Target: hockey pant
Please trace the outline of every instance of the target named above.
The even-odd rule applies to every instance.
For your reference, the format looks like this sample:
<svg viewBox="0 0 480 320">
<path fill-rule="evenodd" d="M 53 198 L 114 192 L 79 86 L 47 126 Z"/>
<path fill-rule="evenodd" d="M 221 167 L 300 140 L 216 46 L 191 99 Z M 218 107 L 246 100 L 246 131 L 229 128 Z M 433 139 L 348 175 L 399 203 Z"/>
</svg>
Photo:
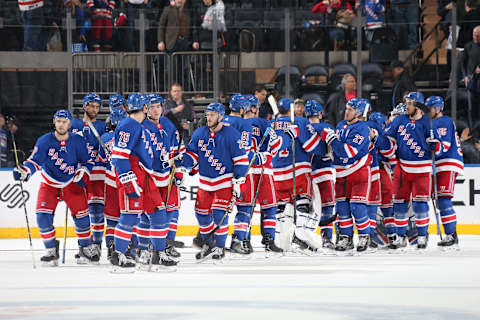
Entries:
<svg viewBox="0 0 480 320">
<path fill-rule="evenodd" d="M 39 191 L 37 200 L 36 213 L 37 224 L 39 228 L 42 239 L 46 248 L 54 248 L 56 244 L 56 233 L 53 224 L 55 210 L 60 200 L 63 200 L 69 208 L 74 221 L 79 246 L 85 247 L 91 244 L 90 237 L 90 222 L 88 214 L 89 213 L 86 195 L 84 189 L 73 183 L 72 183 L 61 189 L 50 186 L 42 182 Z"/>
</svg>

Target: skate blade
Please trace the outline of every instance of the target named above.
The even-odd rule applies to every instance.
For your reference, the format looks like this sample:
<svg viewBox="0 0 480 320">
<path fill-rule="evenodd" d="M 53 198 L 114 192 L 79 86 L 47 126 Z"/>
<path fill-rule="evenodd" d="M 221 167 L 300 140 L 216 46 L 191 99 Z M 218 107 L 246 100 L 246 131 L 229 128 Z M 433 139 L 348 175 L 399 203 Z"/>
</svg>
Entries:
<svg viewBox="0 0 480 320">
<path fill-rule="evenodd" d="M 279 252 L 269 251 L 265 251 L 265 259 L 273 259 L 280 258 L 284 256 L 285 256 L 285 252 Z"/>
<path fill-rule="evenodd" d="M 224 262 L 225 258 L 222 259 L 212 259 L 213 264 L 216 265 L 223 265 L 225 261 Z"/>
<path fill-rule="evenodd" d="M 58 265 L 58 260 L 51 260 L 53 261 L 46 262 L 42 262 L 42 267 L 48 268 L 49 267 L 57 267 Z"/>
<path fill-rule="evenodd" d="M 89 260 L 83 257 L 81 257 L 76 259 L 76 263 L 79 265 L 86 265 L 90 262 L 87 261 Z"/>
<path fill-rule="evenodd" d="M 458 244 L 453 244 L 455 245 L 447 246 L 438 246 L 439 250 L 443 252 L 451 252 L 460 251 L 460 248 Z"/>
<path fill-rule="evenodd" d="M 117 266 L 113 266 L 110 272 L 110 273 L 117 274 L 128 274 L 135 273 L 135 267 L 124 268 Z"/>
<path fill-rule="evenodd" d="M 230 260 L 248 260 L 252 259 L 252 254 L 245 254 L 235 253 L 231 251 L 230 250 L 230 254 L 228 256 Z"/>
<path fill-rule="evenodd" d="M 340 251 L 335 251 L 336 255 L 339 256 L 343 257 L 350 256 L 354 256 L 356 252 L 355 253 L 354 249 L 348 249 L 350 250 Z"/>
<path fill-rule="evenodd" d="M 137 263 L 135 269 L 138 271 L 148 271 L 146 272 L 150 271 L 151 267 L 150 264 Z"/>
<path fill-rule="evenodd" d="M 151 272 L 158 273 L 172 273 L 177 271 L 177 267 L 175 266 L 170 266 L 156 265 L 152 265 L 149 271 Z"/>
</svg>

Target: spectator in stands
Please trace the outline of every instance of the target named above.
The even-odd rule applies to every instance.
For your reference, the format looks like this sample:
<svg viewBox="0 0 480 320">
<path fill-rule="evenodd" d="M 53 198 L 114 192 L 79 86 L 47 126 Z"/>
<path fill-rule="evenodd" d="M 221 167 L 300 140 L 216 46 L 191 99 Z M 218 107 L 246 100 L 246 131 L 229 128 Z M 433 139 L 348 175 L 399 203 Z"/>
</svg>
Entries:
<svg viewBox="0 0 480 320">
<path fill-rule="evenodd" d="M 305 117 L 305 113 L 304 115 L 305 109 L 305 102 L 303 99 L 299 98 L 296 98 L 294 102 L 294 115 L 297 117 Z"/>
<path fill-rule="evenodd" d="M 24 136 L 19 132 L 20 124 L 18 120 L 15 116 L 7 116 L 6 121 L 6 128 L 9 135 L 7 141 L 7 150 L 14 150 L 13 141 L 14 140 L 10 138 L 13 136 L 15 137 L 16 146 L 17 150 L 17 156 L 19 157 L 19 161 L 22 161 L 25 157 L 24 143 L 20 139 Z M 13 152 L 12 152 L 7 155 L 7 166 L 12 167 L 16 166 L 16 161 L 15 156 Z"/>
<path fill-rule="evenodd" d="M 19 9 L 21 14 L 21 18 L 24 26 L 24 51 L 46 51 L 47 33 L 44 27 L 46 24 L 46 20 L 44 14 L 44 0 L 18 0 Z"/>
<path fill-rule="evenodd" d="M 127 12 L 126 14 L 128 23 L 128 27 L 126 35 L 127 40 L 124 44 L 127 51 L 139 51 L 139 40 L 136 36 L 135 23 L 135 19 L 138 19 L 140 10 L 147 9 L 151 7 L 151 1 L 147 0 L 124 0 L 126 3 L 126 8 Z"/>
<path fill-rule="evenodd" d="M 392 15 L 393 21 L 393 28 L 397 36 L 399 45 L 399 49 L 415 49 L 418 43 L 417 26 L 419 19 L 419 7 L 418 0 L 391 0 Z"/>
<path fill-rule="evenodd" d="M 87 7 L 91 10 L 92 26 L 92 43 L 93 51 L 99 52 L 100 51 L 111 51 L 112 49 L 113 23 L 112 16 L 113 9 L 114 10 L 117 3 L 113 0 L 105 0 L 101 1 L 97 0 L 88 0 L 86 3 Z"/>
<path fill-rule="evenodd" d="M 269 120 L 273 118 L 273 112 L 267 100 L 267 89 L 262 85 L 257 85 L 254 92 L 255 97 L 258 99 L 259 111 L 259 117 L 262 118 Z"/>
<path fill-rule="evenodd" d="M 355 98 L 357 94 L 356 81 L 354 74 L 345 74 L 342 79 L 341 84 L 338 91 L 332 94 L 327 101 L 326 107 L 327 119 L 332 125 L 336 126 L 340 121 L 344 119 L 345 105 L 350 99 Z"/>
<path fill-rule="evenodd" d="M 195 25 L 198 32 L 198 42 L 200 43 L 200 47 L 208 43 L 206 47 L 201 49 L 210 49 L 212 41 L 213 19 L 215 15 L 216 22 L 216 28 L 218 32 L 219 48 L 227 46 L 223 34 L 226 30 L 225 17 L 224 18 L 225 10 L 225 6 L 222 0 L 202 0 L 205 6 L 203 10 L 199 10 L 198 14 L 195 16 L 197 17 Z"/>
<path fill-rule="evenodd" d="M 461 146 L 463 153 L 463 158 L 465 163 L 480 163 L 480 142 L 478 130 L 475 130 L 471 136 L 469 128 L 465 128 L 462 132 L 460 138 L 461 142 Z"/>
<path fill-rule="evenodd" d="M 351 35 L 352 31 L 350 27 L 352 25 L 355 14 L 351 4 L 346 0 L 322 0 L 312 8 L 312 12 L 320 14 L 327 14 L 327 24 L 330 28 L 330 39 L 333 40 L 333 46 L 334 50 L 340 49 L 345 42 L 351 39 Z"/>
<path fill-rule="evenodd" d="M 194 33 L 191 32 L 192 24 L 192 16 L 190 11 L 185 8 L 186 0 L 175 0 L 171 2 L 175 5 L 168 6 L 164 8 L 159 21 L 157 36 L 158 43 L 157 47 L 159 51 L 175 52 L 178 51 L 188 51 L 192 49 L 197 50 L 199 49 L 199 44 Z"/>
<path fill-rule="evenodd" d="M 183 89 L 181 85 L 177 83 L 171 85 L 169 98 L 165 102 L 164 114 L 171 113 L 178 119 L 182 127 L 180 134 L 182 136 L 182 140 L 187 144 L 190 139 L 191 135 L 193 132 L 196 118 L 193 106 L 189 102 L 184 101 L 183 96 Z"/>
<path fill-rule="evenodd" d="M 385 24 L 385 8 L 382 0 L 363 0 L 363 9 L 365 16 L 366 21 L 365 32 L 367 42 L 369 47 L 373 37 L 374 31 L 379 28 L 383 28 Z"/>
<path fill-rule="evenodd" d="M 6 130 L 5 129 L 5 125 L 6 123 L 5 118 L 3 114 L 0 114 L 0 167 L 7 167 L 8 147 L 8 135 Z"/>
<path fill-rule="evenodd" d="M 450 32 L 448 27 L 451 25 L 452 17 L 452 9 L 455 4 L 452 0 L 438 0 L 437 3 L 437 14 L 440 16 L 442 24 L 442 29 L 447 36 Z"/>
<path fill-rule="evenodd" d="M 465 77 L 464 80 L 467 88 L 468 110 L 468 123 L 470 128 L 472 128 L 473 119 L 477 119 L 479 115 L 480 91 L 480 24 L 473 29 L 472 36 L 473 40 L 466 44 L 464 50 L 462 57 L 462 70 Z"/>
<path fill-rule="evenodd" d="M 466 13 L 461 24 L 457 41 L 457 48 L 464 48 L 466 44 L 472 40 L 473 29 L 478 25 L 480 25 L 480 11 L 479 4 L 476 2 L 479 0 L 466 0 L 465 5 L 465 9 Z"/>
<path fill-rule="evenodd" d="M 392 108 L 402 101 L 405 94 L 412 91 L 416 91 L 416 87 L 413 80 L 409 75 L 402 62 L 395 60 L 390 65 L 392 72 L 392 76 L 395 81 L 392 91 L 392 97 L 391 101 L 392 105 Z"/>
</svg>

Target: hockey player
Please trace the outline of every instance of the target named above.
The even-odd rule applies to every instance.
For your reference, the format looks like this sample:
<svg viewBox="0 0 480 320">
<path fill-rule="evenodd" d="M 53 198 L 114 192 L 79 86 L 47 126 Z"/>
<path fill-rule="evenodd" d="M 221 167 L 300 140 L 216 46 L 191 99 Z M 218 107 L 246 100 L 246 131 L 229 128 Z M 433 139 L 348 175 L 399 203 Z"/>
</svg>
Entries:
<svg viewBox="0 0 480 320">
<path fill-rule="evenodd" d="M 120 212 L 117 187 L 116 182 L 116 175 L 115 170 L 111 164 L 111 155 L 113 150 L 114 140 L 114 132 L 116 127 L 120 121 L 127 117 L 127 115 L 123 108 L 115 108 L 110 113 L 108 120 L 108 132 L 104 133 L 101 138 L 108 150 L 108 154 L 105 154 L 105 150 L 102 148 L 99 149 L 99 153 L 97 158 L 99 162 L 105 166 L 104 189 L 105 208 L 104 212 L 106 220 L 105 242 L 109 251 L 107 257 L 110 260 L 113 251 L 114 235 L 114 231 L 120 217 Z"/>
<path fill-rule="evenodd" d="M 312 181 L 315 192 L 318 187 L 318 192 L 321 199 L 321 220 L 329 218 L 333 215 L 333 210 L 335 203 L 335 171 L 331 157 L 328 156 L 322 157 L 314 155 L 312 159 Z M 307 100 L 305 107 L 305 114 L 317 133 L 321 134 L 325 128 L 334 129 L 330 124 L 322 121 L 324 114 L 323 106 L 317 100 Z M 332 241 L 333 225 L 331 224 L 321 228 L 322 244 L 323 248 L 334 249 L 334 245 Z M 319 195 L 314 193 L 315 197 Z M 321 143 L 325 143 L 323 140 Z"/>
<path fill-rule="evenodd" d="M 117 172 L 117 186 L 119 194 L 120 218 L 114 232 L 114 246 L 115 250 L 112 255 L 111 262 L 114 267 L 114 271 L 123 272 L 134 272 L 135 262 L 129 258 L 125 254 L 132 235 L 132 229 L 138 222 L 137 216 L 146 213 L 150 223 L 149 235 L 153 248 L 151 263 L 153 271 L 160 271 L 162 267 L 170 267 L 178 264 L 165 254 L 165 239 L 168 231 L 165 204 L 150 174 L 152 170 L 153 154 L 148 133 L 141 124 L 146 116 L 148 102 L 145 101 L 143 96 L 139 96 L 128 103 L 129 117 L 121 121 L 115 130 L 114 145 L 112 156 L 112 162 Z"/>
<path fill-rule="evenodd" d="M 325 146 L 320 143 L 320 138 L 306 118 L 300 117 L 294 117 L 294 124 L 289 114 L 294 105 L 289 98 L 283 98 L 277 103 L 280 114 L 277 120 L 271 120 L 269 124 L 274 130 L 275 135 L 279 137 L 280 151 L 274 156 L 272 161 L 276 194 L 278 202 L 277 211 L 277 231 L 276 241 L 278 246 L 285 250 L 289 250 L 294 236 L 297 243 L 299 242 L 304 247 L 315 249 L 322 246 L 320 241 L 317 245 L 314 232 L 318 226 L 320 216 L 311 212 L 312 187 L 311 176 L 312 166 L 309 158 L 312 153 L 321 156 L 325 155 Z M 292 234 L 295 209 L 297 214 L 295 218 L 295 230 Z M 295 185 L 296 196 L 294 198 L 292 185 Z M 275 148 L 275 143 L 269 147 Z"/>
<path fill-rule="evenodd" d="M 204 245 L 201 251 L 196 255 L 196 259 L 204 259 L 211 256 L 212 259 L 221 260 L 225 254 L 225 244 L 228 233 L 228 216 L 223 218 L 230 208 L 232 197 L 232 190 L 237 197 L 241 192 L 241 185 L 245 184 L 245 179 L 249 162 L 240 133 L 223 122 L 225 111 L 224 106 L 219 103 L 211 103 L 206 108 L 207 126 L 199 128 L 195 131 L 180 165 L 187 169 L 192 169 L 198 162 L 199 176 L 199 187 L 195 207 L 195 212 L 199 225 L 201 234 L 204 240 L 211 240 L 205 238 L 217 227 L 215 234 L 215 248 L 211 248 L 208 244 Z"/>
<path fill-rule="evenodd" d="M 433 195 L 438 197 L 438 208 L 440 211 L 441 219 L 446 235 L 444 239 L 437 243 L 439 247 L 450 247 L 458 244 L 458 238 L 456 232 L 456 215 L 453 207 L 452 200 L 454 193 L 455 180 L 458 175 L 463 175 L 463 155 L 458 134 L 454 122 L 447 116 L 443 115 L 444 103 L 443 99 L 438 96 L 431 96 L 425 102 L 425 106 L 430 108 L 431 116 L 441 144 L 441 153 L 435 157 L 435 165 L 436 171 L 432 174 L 436 174 L 437 194 Z"/>
<path fill-rule="evenodd" d="M 163 199 L 168 200 L 166 210 L 169 229 L 166 241 L 170 240 L 166 247 L 166 253 L 173 258 L 179 258 L 180 254 L 172 244 L 175 238 L 177 226 L 180 201 L 178 189 L 177 185 L 181 185 L 183 177 L 183 173 L 176 171 L 173 180 L 170 180 L 172 169 L 164 165 L 165 161 L 174 156 L 178 152 L 179 142 L 179 135 L 178 131 L 171 121 L 165 117 L 161 116 L 163 112 L 164 99 L 159 94 L 152 94 L 145 97 L 148 99 L 148 118 L 141 123 L 149 133 L 152 146 L 152 150 L 154 154 L 153 169 L 152 175 L 155 183 Z M 142 214 L 140 221 L 137 227 L 139 244 L 139 249 L 141 250 L 140 263 L 148 263 L 148 254 L 149 239 L 148 235 L 149 231 L 149 221 L 146 214 Z"/>
<path fill-rule="evenodd" d="M 234 253 L 245 254 L 250 254 L 253 249 L 246 238 L 247 231 L 251 212 L 251 205 L 254 195 L 254 183 L 251 169 L 246 179 L 245 192 L 238 197 L 236 206 L 237 208 L 237 213 L 235 217 L 234 228 L 230 250 Z M 246 120 L 242 118 L 245 109 L 250 106 L 250 101 L 240 94 L 236 94 L 231 97 L 229 106 L 230 110 L 230 114 L 224 117 L 222 121 L 238 131 L 241 136 L 241 143 L 239 147 L 245 150 L 250 160 L 252 156 L 250 152 L 251 146 L 251 137 L 250 139 L 251 126 Z M 262 158 L 263 154 L 258 154 L 255 161 L 261 165 L 262 160 L 266 160 L 265 156 Z"/>
<path fill-rule="evenodd" d="M 124 111 L 127 112 L 127 104 L 124 98 L 121 94 L 118 93 L 110 95 L 109 100 L 109 104 L 110 112 L 118 108 L 120 108 Z"/>
<path fill-rule="evenodd" d="M 100 96 L 94 93 L 89 93 L 84 97 L 83 102 L 84 114 L 82 119 L 73 119 L 71 129 L 72 132 L 82 135 L 87 144 L 88 154 L 95 163 L 98 151 L 101 147 L 98 140 L 106 130 L 106 122 L 96 119 L 102 102 Z M 92 240 L 100 255 L 101 253 L 101 246 L 103 238 L 104 228 L 104 201 L 103 178 L 105 174 L 104 167 L 95 165 L 92 169 L 90 180 L 86 187 L 88 197 L 88 201 L 92 231 Z M 91 128 L 93 127 L 96 132 Z"/>
<path fill-rule="evenodd" d="M 415 215 L 415 219 L 418 236 L 417 249 L 425 249 L 427 245 L 427 234 L 429 222 L 429 208 L 428 203 L 431 193 L 431 175 L 432 169 L 431 150 L 439 151 L 440 146 L 436 139 L 436 132 L 433 139 L 430 138 L 430 124 L 428 118 L 424 114 L 422 110 L 424 99 L 422 94 L 418 92 L 410 92 L 405 96 L 407 115 L 400 115 L 396 117 L 385 133 L 395 141 L 398 164 L 394 171 L 393 184 L 393 190 L 394 212 L 396 228 L 396 235 L 389 238 L 389 248 L 394 249 L 406 246 L 407 240 L 406 232 L 409 219 L 408 214 L 408 204 L 412 199 L 412 208 Z"/>
<path fill-rule="evenodd" d="M 43 181 L 40 186 L 38 194 L 36 212 L 37 223 L 47 252 L 40 260 L 46 264 L 52 266 L 57 266 L 59 257 L 59 242 L 56 238 L 56 233 L 53 223 L 55 210 L 59 201 L 63 199 L 70 210 L 74 221 L 80 249 L 79 253 L 81 259 L 97 264 L 100 256 L 90 242 L 90 223 L 86 195 L 83 188 L 88 181 L 90 172 L 93 165 L 88 155 L 85 141 L 80 136 L 69 133 L 72 117 L 68 110 L 58 110 L 53 117 L 55 132 L 45 134 L 38 139 L 31 155 L 20 167 L 14 169 L 13 174 L 15 180 L 26 181 L 36 172 L 40 171 Z"/>
<path fill-rule="evenodd" d="M 371 179 L 371 162 L 369 128 L 366 122 L 361 120 L 367 116 L 369 104 L 362 100 L 355 98 L 347 101 L 344 119 L 337 125 L 336 133 L 324 128 L 321 137 L 333 150 L 336 173 L 336 183 L 335 187 L 336 209 L 339 216 L 340 238 L 334 250 L 341 251 L 348 251 L 354 249 L 353 238 L 353 216 L 359 235 L 359 241 L 357 245 L 357 251 L 362 252 L 367 249 L 370 237 L 369 222 L 367 211 L 367 205 Z"/>
<path fill-rule="evenodd" d="M 281 144 L 277 144 L 278 148 L 275 150 L 268 148 L 269 141 L 266 137 L 264 141 L 260 146 L 261 141 L 268 126 L 268 122 L 264 119 L 258 117 L 258 108 L 257 110 L 258 99 L 253 95 L 245 96 L 249 103 L 244 109 L 244 118 L 251 129 L 251 149 L 252 153 L 257 153 L 256 158 L 263 159 L 267 159 L 263 165 L 261 161 L 255 161 L 250 170 L 252 181 L 252 185 L 245 193 L 251 193 L 244 198 L 251 199 L 249 214 L 250 216 L 257 202 L 260 206 L 261 214 L 261 220 L 262 242 L 265 246 L 266 251 L 279 252 L 284 251 L 277 247 L 274 242 L 275 236 L 277 203 L 273 178 L 272 155 L 276 155 Z M 256 193 L 258 196 L 255 203 L 253 203 Z"/>
</svg>

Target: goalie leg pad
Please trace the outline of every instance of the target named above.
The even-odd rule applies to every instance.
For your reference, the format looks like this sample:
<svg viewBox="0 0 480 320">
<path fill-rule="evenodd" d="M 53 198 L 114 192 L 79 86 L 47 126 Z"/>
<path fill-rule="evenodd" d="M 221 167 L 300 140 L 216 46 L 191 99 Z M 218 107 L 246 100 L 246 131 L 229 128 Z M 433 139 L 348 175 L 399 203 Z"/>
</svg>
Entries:
<svg viewBox="0 0 480 320">
<path fill-rule="evenodd" d="M 150 242 L 150 221 L 146 214 L 144 213 L 140 216 L 140 220 L 138 224 L 135 229 L 137 236 L 138 244 L 138 248 L 142 250 L 148 250 L 148 249 Z"/>
<path fill-rule="evenodd" d="M 452 234 L 456 232 L 456 214 L 450 197 L 439 197 L 438 200 L 438 205 L 441 217 L 441 219 L 445 232 L 447 235 Z"/>
<path fill-rule="evenodd" d="M 339 224 L 340 234 L 343 235 L 351 237 L 353 236 L 353 220 L 350 211 L 350 207 L 348 202 L 346 201 L 338 201 L 336 205 L 336 210 L 338 214 L 339 220 Z"/>
<path fill-rule="evenodd" d="M 408 223 L 408 203 L 406 202 L 399 202 L 394 204 L 393 208 L 396 230 L 398 236 L 404 236 L 406 233 L 406 231 Z"/>
<path fill-rule="evenodd" d="M 293 205 L 289 203 L 282 202 L 278 204 L 277 213 L 277 221 L 275 235 L 275 244 L 280 248 L 286 251 L 290 250 L 294 234 L 295 229 L 294 218 L 294 210 Z"/>
<path fill-rule="evenodd" d="M 427 202 L 419 201 L 413 201 L 412 203 L 412 207 L 415 214 L 415 221 L 419 237 L 420 236 L 426 236 L 429 223 L 429 207 Z"/>
<path fill-rule="evenodd" d="M 361 234 L 370 234 L 370 223 L 369 218 L 367 212 L 367 205 L 363 203 L 350 203 L 350 209 L 355 220 L 355 224 L 357 228 L 358 233 Z"/>
</svg>

